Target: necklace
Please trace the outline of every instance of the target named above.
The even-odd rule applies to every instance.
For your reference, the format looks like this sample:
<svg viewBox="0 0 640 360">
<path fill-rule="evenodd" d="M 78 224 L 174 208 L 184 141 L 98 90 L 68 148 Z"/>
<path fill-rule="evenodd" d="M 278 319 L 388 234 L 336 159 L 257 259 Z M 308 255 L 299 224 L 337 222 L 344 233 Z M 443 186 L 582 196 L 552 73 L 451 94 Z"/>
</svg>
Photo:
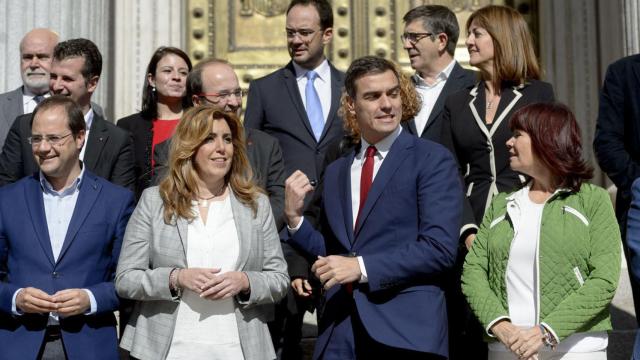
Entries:
<svg viewBox="0 0 640 360">
<path fill-rule="evenodd" d="M 491 100 L 487 101 L 486 109 L 487 111 L 492 109 L 493 102 L 495 101 L 495 97 L 494 96 Z"/>
<path fill-rule="evenodd" d="M 224 191 L 226 184 L 223 184 L 218 191 L 215 192 L 212 196 L 203 198 L 204 197 L 198 197 L 198 205 L 203 208 L 208 208 L 210 201 L 216 197 L 221 196 Z"/>
</svg>

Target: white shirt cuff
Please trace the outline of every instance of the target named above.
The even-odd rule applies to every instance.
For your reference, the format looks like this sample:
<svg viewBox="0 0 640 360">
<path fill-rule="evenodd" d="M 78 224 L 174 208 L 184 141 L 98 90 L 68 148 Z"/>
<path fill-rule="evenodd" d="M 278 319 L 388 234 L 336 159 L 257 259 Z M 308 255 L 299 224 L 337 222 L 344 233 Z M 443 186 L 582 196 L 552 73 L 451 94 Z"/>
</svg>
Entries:
<svg viewBox="0 0 640 360">
<path fill-rule="evenodd" d="M 357 258 L 359 266 L 361 272 L 361 276 L 359 282 L 360 283 L 367 283 L 368 281 L 367 273 L 366 270 L 362 256 L 358 256 L 355 258 Z"/>
<path fill-rule="evenodd" d="M 460 230 L 459 236 L 461 236 L 467 231 L 471 229 L 475 229 L 477 234 L 478 229 L 479 229 L 477 225 L 473 224 L 467 224 L 463 226 L 462 227 Z M 463 238 L 462 240 L 464 240 Z"/>
<path fill-rule="evenodd" d="M 12 299 L 12 314 L 18 316 L 25 314 L 17 308 L 16 304 L 16 300 L 18 293 L 24 288 L 20 288 L 14 292 Z"/>
<path fill-rule="evenodd" d="M 81 289 L 83 290 L 88 294 L 90 301 L 90 309 L 85 312 L 85 315 L 92 315 L 96 313 L 97 311 L 97 303 L 95 298 L 93 294 L 90 290 L 86 289 Z"/>
<path fill-rule="evenodd" d="M 301 218 L 299 222 L 296 226 L 292 228 L 287 224 L 287 228 L 290 234 L 291 235 L 295 234 L 300 228 L 304 220 L 304 218 L 302 215 Z"/>
</svg>

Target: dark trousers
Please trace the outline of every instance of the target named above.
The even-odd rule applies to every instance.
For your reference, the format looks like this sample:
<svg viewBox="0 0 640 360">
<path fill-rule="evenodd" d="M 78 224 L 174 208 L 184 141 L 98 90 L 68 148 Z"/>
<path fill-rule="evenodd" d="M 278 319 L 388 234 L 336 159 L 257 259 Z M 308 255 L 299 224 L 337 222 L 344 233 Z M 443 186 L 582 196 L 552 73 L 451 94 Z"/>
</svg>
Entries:
<svg viewBox="0 0 640 360">
<path fill-rule="evenodd" d="M 624 255 L 628 265 L 631 264 L 629 251 L 626 240 L 627 224 L 627 213 L 629 209 L 631 200 L 621 196 L 618 194 L 616 201 L 616 215 L 620 229 Z M 627 269 L 629 277 L 637 323 L 640 328 L 640 284 L 633 274 L 632 266 L 627 266 Z"/>
<path fill-rule="evenodd" d="M 67 358 L 62 339 L 59 326 L 49 326 L 45 332 L 44 340 L 37 357 L 38 360 L 66 360 Z"/>
<path fill-rule="evenodd" d="M 299 300 L 290 290 L 287 296 L 280 303 L 276 304 L 275 313 L 275 319 L 267 324 L 277 356 L 278 360 L 301 360 L 303 355 L 300 344 L 302 336 L 302 326 L 306 307 L 301 302 L 306 299 Z M 296 301 L 298 302 L 296 311 L 292 311 L 288 303 L 290 301 Z M 290 296 L 296 299 L 289 299 Z"/>
</svg>

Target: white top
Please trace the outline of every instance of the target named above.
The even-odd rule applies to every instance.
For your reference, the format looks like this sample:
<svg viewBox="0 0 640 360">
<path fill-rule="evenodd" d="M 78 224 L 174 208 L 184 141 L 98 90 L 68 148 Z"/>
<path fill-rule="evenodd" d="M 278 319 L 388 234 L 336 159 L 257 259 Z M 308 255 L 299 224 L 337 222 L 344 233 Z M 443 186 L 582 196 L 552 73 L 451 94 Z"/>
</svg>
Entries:
<svg viewBox="0 0 640 360">
<path fill-rule="evenodd" d="M 197 359 L 212 359 L 227 360 L 244 359 L 241 347 L 235 313 L 235 303 L 233 298 L 213 301 L 200 298 L 196 293 L 185 289 L 180 302 L 174 332 L 167 359 L 182 359 L 186 360 Z M 228 194 L 224 200 L 211 202 L 209 206 L 206 225 L 202 222 L 197 204 L 194 203 L 194 210 L 197 214 L 196 219 L 188 225 L 187 263 L 188 267 L 221 268 L 221 273 L 236 270 L 237 263 L 239 256 L 239 241 L 230 203 L 230 198 Z"/>
<path fill-rule="evenodd" d="M 421 136 L 434 107 L 453 69 L 456 62 L 453 59 L 450 64 L 441 71 L 436 77 L 435 83 L 431 84 L 427 84 L 421 76 L 417 72 L 413 77 L 416 90 L 422 100 L 422 105 L 420 110 L 414 119 L 417 131 L 417 135 Z"/>
<path fill-rule="evenodd" d="M 539 323 L 537 318 L 538 310 L 539 273 L 538 264 L 540 231 L 544 204 L 533 203 L 529 196 L 529 186 L 525 186 L 514 195 L 517 211 L 509 212 L 509 216 L 513 216 L 514 236 L 511 245 L 506 272 L 507 297 L 510 321 L 515 325 L 522 328 L 531 328 Z M 559 343 L 556 351 L 563 352 L 582 353 L 600 351 L 606 349 L 608 344 L 608 337 L 606 332 L 591 332 L 589 333 L 575 333 Z M 509 351 L 501 342 L 489 343 L 489 350 L 494 351 Z M 546 346 L 539 351 L 543 352 L 550 351 Z"/>
<path fill-rule="evenodd" d="M 82 162 L 84 159 L 85 152 L 89 137 L 90 133 L 90 129 L 93 121 L 94 116 L 94 112 L 92 108 L 89 109 L 89 110 L 84 116 L 86 126 L 85 133 L 85 140 L 79 157 Z"/>
<path fill-rule="evenodd" d="M 330 112 L 332 95 L 331 86 L 331 69 L 327 60 L 325 59 L 316 69 L 304 69 L 294 62 L 293 63 L 296 75 L 296 79 L 303 104 L 306 110 L 306 85 L 308 80 L 306 74 L 309 70 L 314 70 L 317 74 L 313 84 L 319 97 L 321 104 L 324 123 L 326 124 L 329 112 Z"/>
</svg>

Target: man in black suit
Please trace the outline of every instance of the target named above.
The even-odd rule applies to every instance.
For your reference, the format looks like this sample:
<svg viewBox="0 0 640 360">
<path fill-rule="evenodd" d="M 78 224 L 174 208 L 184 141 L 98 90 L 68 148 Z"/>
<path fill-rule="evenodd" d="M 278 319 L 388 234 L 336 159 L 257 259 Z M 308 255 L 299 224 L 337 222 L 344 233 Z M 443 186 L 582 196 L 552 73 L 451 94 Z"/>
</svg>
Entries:
<svg viewBox="0 0 640 360">
<path fill-rule="evenodd" d="M 91 97 L 97 87 L 102 67 L 102 57 L 96 45 L 88 39 L 74 39 L 58 43 L 54 49 L 49 85 L 51 93 L 68 96 L 80 106 L 84 114 L 87 130 L 86 135 L 87 139 L 79 157 L 91 172 L 120 186 L 133 189 L 135 179 L 133 149 L 133 140 L 127 132 L 104 120 L 102 116 L 94 112 L 91 103 Z M 15 120 L 7 136 L 0 159 L 0 184 L 12 183 L 27 175 L 31 175 L 39 169 L 32 155 L 31 146 L 27 140 L 31 135 L 31 114 L 25 114 Z"/>
<path fill-rule="evenodd" d="M 245 117 L 245 127 L 260 129 L 277 138 L 283 151 L 286 177 L 290 176 L 297 168 L 313 180 L 319 180 L 324 172 L 326 151 L 343 136 L 343 122 L 337 113 L 345 74 L 336 69 L 324 56 L 325 47 L 332 40 L 333 12 L 327 0 L 293 0 L 286 11 L 286 32 L 288 49 L 291 60 L 286 66 L 262 78 L 253 81 L 250 86 Z M 306 305 L 304 301 L 295 302 L 289 297 L 289 311 L 292 315 L 287 321 L 281 358 L 299 358 L 300 329 Z M 310 265 L 304 257 L 285 248 L 285 252 L 293 287 L 301 299 L 308 298 L 312 291 L 308 282 Z M 272 337 L 277 348 L 279 334 L 275 333 L 272 325 Z M 289 236 L 284 232 L 283 237 Z"/>
<path fill-rule="evenodd" d="M 405 123 L 410 133 L 429 140 L 440 142 L 442 123 L 441 119 L 446 98 L 452 93 L 473 86 L 477 80 L 474 72 L 461 67 L 454 58 L 454 54 L 459 35 L 459 27 L 455 14 L 445 6 L 437 5 L 423 5 L 410 10 L 403 18 L 405 25 L 404 32 L 401 37 L 403 45 L 409 56 L 411 67 L 417 71 L 412 77 L 416 89 L 422 100 L 422 106 L 415 118 Z"/>
<path fill-rule="evenodd" d="M 635 179 L 640 177 L 640 53 L 620 59 L 608 67 L 602 90 L 600 94 L 600 103 L 594 141 L 594 149 L 599 165 L 617 187 L 616 206 L 616 213 L 622 235 L 622 239 L 626 240 L 626 221 L 631 199 L 631 186 Z M 637 321 L 640 313 L 640 286 L 631 273 L 632 267 L 628 266 Z M 626 241 L 623 241 L 623 248 L 628 264 L 632 264 Z"/>
<path fill-rule="evenodd" d="M 208 59 L 200 62 L 193 68 L 187 79 L 187 90 L 194 106 L 211 105 L 224 111 L 234 113 L 239 116 L 242 109 L 242 93 L 237 76 L 231 66 L 227 61 L 219 59 Z M 245 134 L 247 147 L 247 154 L 258 184 L 267 192 L 278 230 L 284 226 L 283 214 L 284 190 L 284 168 L 281 148 L 276 139 L 261 131 L 248 128 Z M 154 151 L 155 172 L 152 182 L 156 185 L 166 172 L 169 158 L 170 139 L 157 145 Z"/>
</svg>

